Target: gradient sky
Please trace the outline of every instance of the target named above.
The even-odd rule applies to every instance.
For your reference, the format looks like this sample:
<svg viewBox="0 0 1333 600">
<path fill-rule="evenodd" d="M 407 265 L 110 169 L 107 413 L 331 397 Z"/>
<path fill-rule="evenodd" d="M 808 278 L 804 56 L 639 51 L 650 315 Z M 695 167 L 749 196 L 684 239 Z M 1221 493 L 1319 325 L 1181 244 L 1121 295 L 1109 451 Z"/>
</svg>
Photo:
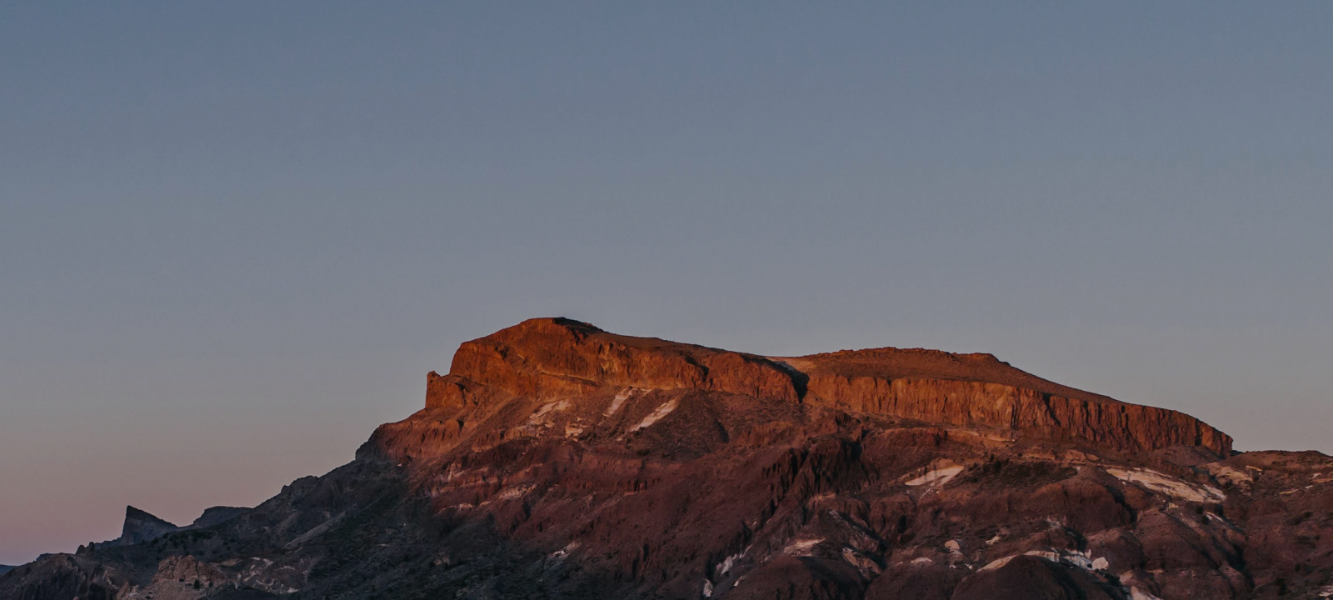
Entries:
<svg viewBox="0 0 1333 600">
<path fill-rule="evenodd" d="M 1078 388 L 1191 413 L 1236 436 L 1238 449 L 1333 449 L 1333 115 L 1333 3 L 916 3 L 906 6 L 751 3 L 370 3 L 38 3 L 0 5 L 0 564 L 118 536 L 125 504 L 185 523 L 212 505 L 256 505 L 293 479 L 345 464 L 378 423 L 404 418 L 423 404 L 426 372 L 445 369 L 458 343 L 535 316 L 567 315 L 612 329 L 776 356 L 887 345 L 991 352 L 1021 368 Z"/>
</svg>

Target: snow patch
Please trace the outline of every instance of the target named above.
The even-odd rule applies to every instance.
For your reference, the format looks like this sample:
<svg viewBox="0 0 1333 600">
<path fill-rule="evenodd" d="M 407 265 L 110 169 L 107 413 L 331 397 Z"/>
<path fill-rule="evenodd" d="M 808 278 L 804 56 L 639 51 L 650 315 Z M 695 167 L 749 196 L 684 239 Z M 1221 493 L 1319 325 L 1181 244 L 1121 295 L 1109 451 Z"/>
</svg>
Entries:
<svg viewBox="0 0 1333 600">
<path fill-rule="evenodd" d="M 528 484 L 527 486 L 520 486 L 504 490 L 497 494 L 495 498 L 497 500 L 507 500 L 519 498 L 525 495 L 534 488 Z"/>
<path fill-rule="evenodd" d="M 1227 482 L 1235 485 L 1252 483 L 1253 478 L 1249 473 L 1245 473 L 1225 465 L 1214 466 L 1210 465 L 1205 467 L 1211 474 L 1219 480 Z"/>
<path fill-rule="evenodd" d="M 1018 555 L 1010 556 L 997 559 L 987 564 L 980 569 L 981 572 L 990 571 L 1001 568 Z"/>
<path fill-rule="evenodd" d="M 1065 555 L 1061 557 L 1062 561 L 1063 561 L 1088 571 L 1094 570 L 1094 562 L 1088 557 L 1084 555 L 1073 554 L 1071 555 Z"/>
<path fill-rule="evenodd" d="M 1215 488 L 1190 484 L 1149 469 L 1134 469 L 1130 470 L 1114 469 L 1106 469 L 1107 473 L 1125 482 L 1136 483 L 1152 491 L 1166 494 L 1183 500 L 1195 502 L 1220 502 L 1225 500 L 1225 494 Z"/>
<path fill-rule="evenodd" d="M 746 551 L 726 557 L 724 560 L 716 565 L 715 572 L 719 575 L 726 575 L 733 567 L 738 559 L 745 557 L 744 556 L 749 549 L 747 547 Z"/>
<path fill-rule="evenodd" d="M 576 541 L 573 541 L 563 548 L 548 555 L 548 558 L 556 560 L 561 560 L 565 558 L 574 550 L 580 546 L 580 542 Z"/>
<path fill-rule="evenodd" d="M 548 555 L 548 558 L 553 560 L 560 561 L 567 557 L 571 552 L 579 547 L 580 543 L 577 541 L 573 541 L 567 545 L 567 546 Z"/>
<path fill-rule="evenodd" d="M 617 394 L 613 399 L 608 409 L 604 412 L 604 416 L 609 417 L 615 415 L 621 408 L 626 400 L 634 396 L 639 391 L 635 388 L 627 388 Z"/>
<path fill-rule="evenodd" d="M 561 401 L 544 404 L 529 418 L 529 424 L 534 425 L 542 423 L 548 414 L 555 412 L 566 410 L 570 405 L 569 400 L 559 400 Z"/>
<path fill-rule="evenodd" d="M 964 467 L 960 465 L 953 465 L 934 469 L 921 476 L 905 482 L 905 485 L 914 487 L 925 485 L 944 485 L 964 470 Z"/>
<path fill-rule="evenodd" d="M 1131 587 L 1131 600 L 1162 600 L 1161 598 L 1143 591 L 1136 587 Z"/>
<path fill-rule="evenodd" d="M 676 409 L 678 404 L 677 399 L 673 399 L 656 408 L 653 412 L 643 419 L 641 422 L 631 429 L 631 431 L 637 431 L 649 427 L 668 415 Z"/>
<path fill-rule="evenodd" d="M 784 548 L 783 553 L 788 555 L 803 556 L 808 556 L 813 547 L 824 541 L 824 538 L 819 538 L 815 539 L 801 539 L 795 540 L 790 544 Z"/>
<path fill-rule="evenodd" d="M 880 567 L 875 561 L 861 554 L 852 548 L 848 547 L 844 547 L 841 551 L 842 557 L 845 561 L 857 569 L 864 576 L 868 579 L 872 579 L 874 575 L 880 574 Z"/>
<path fill-rule="evenodd" d="M 1079 552 L 1075 551 L 1031 550 L 1019 555 L 1013 555 L 995 560 L 982 567 L 979 571 L 989 571 L 1001 568 L 1018 556 L 1033 556 L 1053 562 L 1068 564 L 1088 571 L 1105 570 L 1109 567 L 1109 562 L 1105 557 L 1092 558 L 1090 551 Z"/>
</svg>

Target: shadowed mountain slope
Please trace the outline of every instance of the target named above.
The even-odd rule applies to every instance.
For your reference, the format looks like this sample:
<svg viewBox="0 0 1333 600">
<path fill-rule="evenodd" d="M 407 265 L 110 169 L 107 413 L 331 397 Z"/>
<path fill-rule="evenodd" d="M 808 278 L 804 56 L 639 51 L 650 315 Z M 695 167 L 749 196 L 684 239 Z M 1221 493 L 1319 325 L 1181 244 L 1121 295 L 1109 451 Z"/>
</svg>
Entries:
<svg viewBox="0 0 1333 600">
<path fill-rule="evenodd" d="M 426 407 L 407 419 L 379 427 L 350 463 L 322 477 L 301 478 L 263 504 L 223 522 L 170 532 L 148 542 L 47 558 L 0 577 L 0 598 L 462 598 L 955 599 L 1053 599 L 1319 598 L 1333 590 L 1333 459 L 1318 453 L 1231 452 L 1229 437 L 1187 414 L 1114 400 L 1045 381 L 985 355 L 882 349 L 775 358 L 610 333 L 566 319 L 535 319 L 460 346 L 448 374 L 427 376 Z"/>
</svg>

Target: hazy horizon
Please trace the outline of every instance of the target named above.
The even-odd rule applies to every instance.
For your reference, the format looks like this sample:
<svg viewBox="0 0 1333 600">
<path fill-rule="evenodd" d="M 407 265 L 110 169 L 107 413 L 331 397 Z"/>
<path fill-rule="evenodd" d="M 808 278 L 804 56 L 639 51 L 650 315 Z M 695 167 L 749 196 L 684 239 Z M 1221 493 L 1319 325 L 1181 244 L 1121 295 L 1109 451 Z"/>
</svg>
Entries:
<svg viewBox="0 0 1333 600">
<path fill-rule="evenodd" d="M 426 372 L 446 370 L 457 344 L 535 316 L 568 316 L 615 331 L 777 356 L 886 345 L 988 353 L 1045 379 L 1131 402 L 1185 411 L 1234 436 L 1237 449 L 1333 450 L 1326 372 L 1333 356 L 1333 117 L 1333 48 L 1326 39 L 1333 6 L 1176 3 L 866 6 L 655 4 L 500 6 L 329 4 L 38 3 L 0 6 L 0 455 L 0 564 L 117 537 L 126 504 L 184 524 L 212 505 L 254 506 L 300 476 L 321 474 L 347 461 L 378 424 L 403 419 L 423 405 Z"/>
</svg>

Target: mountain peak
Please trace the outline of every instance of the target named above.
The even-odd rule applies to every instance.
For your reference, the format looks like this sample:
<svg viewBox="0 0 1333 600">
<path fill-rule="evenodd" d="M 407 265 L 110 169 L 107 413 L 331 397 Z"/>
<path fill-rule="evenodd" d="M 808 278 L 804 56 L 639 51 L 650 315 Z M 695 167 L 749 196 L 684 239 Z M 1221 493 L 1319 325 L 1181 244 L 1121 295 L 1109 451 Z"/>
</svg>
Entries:
<svg viewBox="0 0 1333 600">
<path fill-rule="evenodd" d="M 404 420 L 379 426 L 351 463 L 320 477 L 302 477 L 254 509 L 215 509 L 164 543 L 141 543 L 172 524 L 127 507 L 127 549 L 101 543 L 75 556 L 55 555 L 0 580 L 0 597 L 222 598 L 227 597 L 485 597 L 866 600 L 918 597 L 988 600 L 1160 599 L 1312 597 L 1331 581 L 1326 540 L 1333 539 L 1328 500 L 1333 497 L 1333 459 L 1316 453 L 1229 453 L 1230 438 L 1187 414 L 1122 402 L 1045 380 L 987 355 L 917 349 L 877 348 L 785 357 L 768 357 L 658 339 L 617 335 L 570 319 L 534 319 L 460 345 L 449 373 L 428 375 L 427 406 Z"/>
<path fill-rule="evenodd" d="M 134 544 L 155 539 L 180 528 L 176 525 L 140 509 L 131 506 L 127 506 L 121 537 L 113 542 L 124 545 Z"/>
<path fill-rule="evenodd" d="M 447 375 L 428 374 L 426 407 L 456 409 L 518 398 L 585 398 L 613 389 L 687 390 L 748 396 L 952 426 L 989 428 L 1006 435 L 1133 452 L 1195 445 L 1224 456 L 1231 451 L 1231 437 L 1190 416 L 1166 409 L 1127 403 L 1039 378 L 984 353 L 959 354 L 927 349 L 880 348 L 842 351 L 794 357 L 768 357 L 660 339 L 612 334 L 588 323 L 562 318 L 531 319 L 461 345 Z"/>
<path fill-rule="evenodd" d="M 470 386 L 481 385 L 506 395 L 547 397 L 587 394 L 606 387 L 633 387 L 645 389 L 693 389 L 799 401 L 799 392 L 786 368 L 764 357 L 651 338 L 614 335 L 586 323 L 561 318 L 532 319 L 461 345 L 454 357 L 447 384 L 466 397 Z M 461 400 L 453 394 L 446 401 Z"/>
</svg>

